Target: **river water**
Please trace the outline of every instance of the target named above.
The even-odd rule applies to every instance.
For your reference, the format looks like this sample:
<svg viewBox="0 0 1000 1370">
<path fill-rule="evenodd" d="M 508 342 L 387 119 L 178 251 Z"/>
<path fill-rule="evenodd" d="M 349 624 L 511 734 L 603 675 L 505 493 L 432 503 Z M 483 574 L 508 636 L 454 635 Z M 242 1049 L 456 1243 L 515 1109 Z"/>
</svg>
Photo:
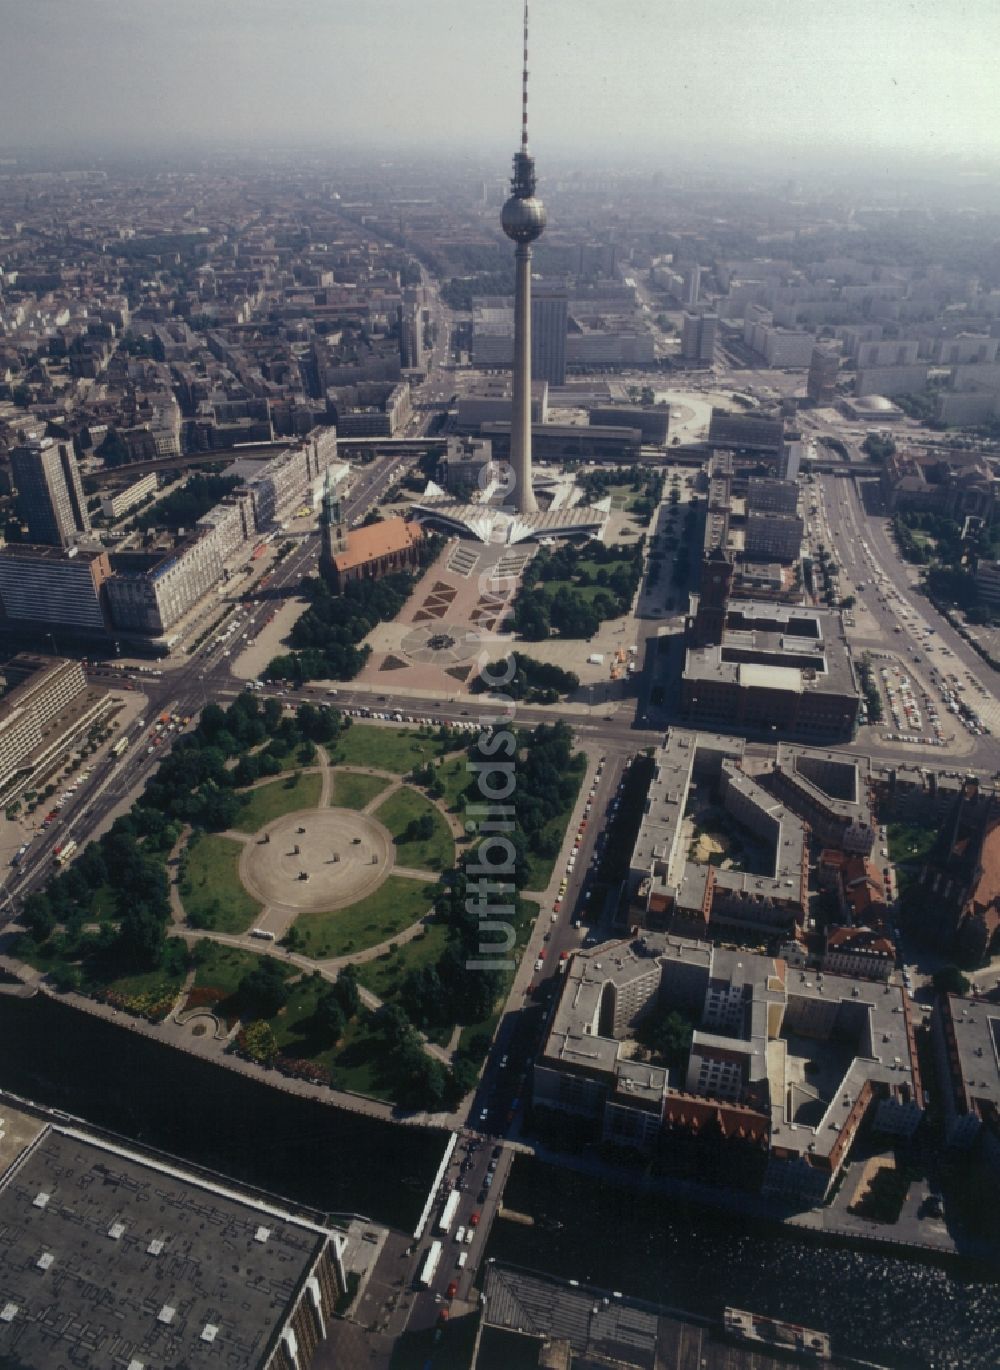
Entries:
<svg viewBox="0 0 1000 1370">
<path fill-rule="evenodd" d="M 503 1198 L 508 1206 L 535 1218 L 534 1228 L 503 1221 L 494 1224 L 487 1253 L 495 1258 L 719 1319 L 726 1303 L 815 1327 L 831 1334 L 835 1352 L 904 1370 L 993 1370 L 1000 1365 L 1000 1286 L 980 1269 L 936 1265 L 792 1237 L 767 1225 L 624 1189 L 598 1188 L 585 1177 L 523 1156 L 517 1158 Z"/>
<path fill-rule="evenodd" d="M 125 1136 L 325 1212 L 355 1212 L 407 1231 L 415 1227 L 444 1149 L 444 1132 L 395 1125 L 277 1090 L 42 995 L 26 1000 L 0 994 L 0 1086 L 37 1102 L 62 1109 Z"/>
</svg>

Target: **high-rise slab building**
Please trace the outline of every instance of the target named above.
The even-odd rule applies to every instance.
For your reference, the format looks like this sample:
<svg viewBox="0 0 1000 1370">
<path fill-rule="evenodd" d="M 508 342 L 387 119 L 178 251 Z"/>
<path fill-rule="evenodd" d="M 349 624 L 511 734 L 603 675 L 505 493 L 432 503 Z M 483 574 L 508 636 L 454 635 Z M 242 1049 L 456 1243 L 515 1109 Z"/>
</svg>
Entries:
<svg viewBox="0 0 1000 1370">
<path fill-rule="evenodd" d="M 527 79 L 528 71 L 528 6 L 525 0 L 522 93 L 522 126 L 520 150 L 515 154 L 510 196 L 502 208 L 501 223 L 504 233 L 515 242 L 515 293 L 511 444 L 510 459 L 514 508 L 520 513 L 538 512 L 532 482 L 531 437 L 531 245 L 544 231 L 547 219 L 543 204 L 535 195 L 536 183 L 534 161 L 528 149 Z"/>
<path fill-rule="evenodd" d="M 812 351 L 807 380 L 807 395 L 812 402 L 819 405 L 830 405 L 835 401 L 839 361 L 838 354 L 830 348 L 816 347 Z"/>
<path fill-rule="evenodd" d="M 32 436 L 11 451 L 12 475 L 18 498 L 19 517 L 28 525 L 30 541 L 55 546 L 68 547 L 90 532 L 91 527 L 79 474 L 71 447 L 67 444 L 57 444 L 52 438 Z"/>
<path fill-rule="evenodd" d="M 565 381 L 568 322 L 568 296 L 565 287 L 535 285 L 531 302 L 531 371 L 533 379 L 546 381 L 552 385 L 563 385 Z"/>
<path fill-rule="evenodd" d="M 684 361 L 703 366 L 711 366 L 713 361 L 718 327 L 718 314 L 711 312 L 684 311 L 681 341 L 681 357 Z"/>
<path fill-rule="evenodd" d="M 689 265 L 684 274 L 684 295 L 683 302 L 686 308 L 691 308 L 697 305 L 699 300 L 701 268 L 697 263 Z"/>
</svg>

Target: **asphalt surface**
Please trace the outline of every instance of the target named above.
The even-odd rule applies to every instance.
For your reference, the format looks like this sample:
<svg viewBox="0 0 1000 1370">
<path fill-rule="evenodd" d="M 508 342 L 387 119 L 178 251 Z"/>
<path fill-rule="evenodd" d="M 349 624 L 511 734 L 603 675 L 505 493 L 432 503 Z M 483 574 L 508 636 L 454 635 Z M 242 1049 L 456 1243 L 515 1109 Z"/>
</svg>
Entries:
<svg viewBox="0 0 1000 1370">
<path fill-rule="evenodd" d="M 856 647 L 891 652 L 914 665 L 915 673 L 927 680 L 932 666 L 941 674 L 960 673 L 978 683 L 991 695 L 996 693 L 996 674 L 970 647 L 924 595 L 912 584 L 890 534 L 890 521 L 885 515 L 864 510 L 855 480 L 826 475 L 817 477 L 813 490 L 821 491 L 831 557 L 841 568 L 842 593 L 848 593 L 845 580 L 879 627 L 874 636 L 851 636 Z M 852 747 L 880 760 L 926 765 L 943 770 L 956 768 L 992 777 L 1000 768 L 1000 738 L 993 735 L 975 737 L 961 730 L 959 749 L 925 747 L 918 744 L 885 742 L 883 734 L 894 729 L 890 718 L 877 725 L 863 728 Z M 873 579 L 870 561 L 865 557 L 862 544 L 866 545 L 894 593 L 890 594 Z M 984 698 L 977 691 L 968 701 L 974 705 Z M 931 641 L 927 642 L 921 628 L 933 629 Z M 904 606 L 913 611 L 909 617 L 901 613 Z"/>
</svg>

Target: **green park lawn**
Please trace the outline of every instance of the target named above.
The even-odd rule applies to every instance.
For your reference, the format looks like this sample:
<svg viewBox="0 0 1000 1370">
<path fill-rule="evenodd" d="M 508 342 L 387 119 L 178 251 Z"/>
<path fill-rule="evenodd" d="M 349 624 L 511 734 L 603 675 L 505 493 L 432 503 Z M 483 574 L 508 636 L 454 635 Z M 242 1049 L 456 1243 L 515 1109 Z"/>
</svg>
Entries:
<svg viewBox="0 0 1000 1370">
<path fill-rule="evenodd" d="M 136 972 L 122 975 L 108 982 L 109 989 L 127 996 L 155 993 L 159 991 L 177 993 L 182 986 L 185 976 L 183 970 L 173 973 L 163 968 L 157 968 L 144 972 Z"/>
<path fill-rule="evenodd" d="M 937 836 L 937 830 L 932 826 L 901 823 L 888 823 L 887 830 L 889 855 L 894 864 L 920 863 L 927 855 L 933 846 Z"/>
<path fill-rule="evenodd" d="M 245 792 L 246 803 L 233 825 L 235 830 L 252 833 L 285 814 L 299 810 L 316 808 L 319 802 L 323 779 L 319 773 L 302 774 L 296 771 L 290 779 L 279 779 Z"/>
<path fill-rule="evenodd" d="M 355 723 L 337 738 L 336 744 L 330 748 L 330 758 L 333 763 L 357 766 L 367 766 L 403 775 L 429 760 L 441 755 L 441 745 L 431 736 L 409 729 L 382 727 L 361 723 Z"/>
<path fill-rule="evenodd" d="M 196 969 L 193 988 L 197 990 L 211 989 L 217 991 L 221 999 L 228 999 L 235 994 L 240 982 L 246 974 L 258 968 L 263 958 L 256 953 L 218 943 L 207 938 L 195 943 L 194 954 Z M 281 964 L 282 971 L 287 973 L 288 968 Z"/>
<path fill-rule="evenodd" d="M 407 975 L 437 962 L 447 946 L 447 928 L 445 924 L 431 923 L 422 934 L 375 959 L 358 964 L 356 968 L 359 982 L 382 1000 L 390 1000 L 396 995 Z"/>
<path fill-rule="evenodd" d="M 395 856 L 397 864 L 413 869 L 444 870 L 454 863 L 454 844 L 447 821 L 431 801 L 412 787 L 402 787 L 394 792 L 385 802 L 374 811 L 374 815 L 391 833 L 395 842 Z M 425 839 L 400 840 L 410 823 L 429 816 L 435 826 L 431 836 Z"/>
<path fill-rule="evenodd" d="M 201 834 L 193 838 L 186 851 L 186 869 L 180 886 L 181 900 L 189 920 L 194 919 L 198 925 L 220 932 L 243 933 L 251 927 L 262 906 L 247 893 L 239 879 L 238 867 L 242 844 L 232 839 L 214 834 Z"/>
<path fill-rule="evenodd" d="M 435 887 L 434 883 L 389 876 L 377 890 L 355 905 L 325 913 L 302 913 L 293 925 L 301 938 L 303 953 L 317 960 L 350 955 L 393 938 L 419 920 L 428 912 Z"/>
<path fill-rule="evenodd" d="M 385 777 L 367 775 L 338 769 L 333 775 L 332 806 L 360 811 L 386 788 L 389 782 Z"/>
</svg>

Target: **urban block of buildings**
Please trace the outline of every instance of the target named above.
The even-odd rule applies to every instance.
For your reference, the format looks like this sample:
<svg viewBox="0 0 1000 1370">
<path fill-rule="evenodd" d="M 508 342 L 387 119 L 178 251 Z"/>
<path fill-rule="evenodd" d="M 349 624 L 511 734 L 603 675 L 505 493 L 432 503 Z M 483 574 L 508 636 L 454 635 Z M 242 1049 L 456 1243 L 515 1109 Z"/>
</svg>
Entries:
<svg viewBox="0 0 1000 1370">
<path fill-rule="evenodd" d="M 14 629 L 57 629 L 77 641 L 110 636 L 133 637 L 162 650 L 170 647 L 175 626 L 206 596 L 224 584 L 232 563 L 246 560 L 254 539 L 274 533 L 301 504 L 314 505 L 328 470 L 344 480 L 348 468 L 337 464 L 337 437 L 335 429 L 319 429 L 292 445 L 261 456 L 242 456 L 235 468 L 241 483 L 179 540 L 153 552 L 106 551 L 73 512 L 83 498 L 72 493 L 80 480 L 74 463 L 68 469 L 58 448 L 50 442 L 27 443 L 13 455 L 31 475 L 24 503 L 31 541 L 0 548 L 0 597 L 6 622 Z M 136 487 L 146 487 L 141 480 L 124 492 L 134 506 Z"/>
<path fill-rule="evenodd" d="M 822 1202 L 839 1175 L 858 1131 L 866 1121 L 888 1138 L 911 1139 L 923 1116 L 923 1090 L 908 999 L 904 991 L 885 984 L 789 967 L 783 959 L 650 931 L 572 955 L 542 1049 L 533 1068 L 534 1108 L 586 1120 L 604 1141 L 649 1153 L 685 1142 L 721 1153 L 728 1185 L 752 1188 L 790 1205 L 809 1206 Z M 694 1025 L 686 1065 L 668 1067 L 653 1061 L 634 1036 L 646 1018 L 675 1011 Z"/>
</svg>

